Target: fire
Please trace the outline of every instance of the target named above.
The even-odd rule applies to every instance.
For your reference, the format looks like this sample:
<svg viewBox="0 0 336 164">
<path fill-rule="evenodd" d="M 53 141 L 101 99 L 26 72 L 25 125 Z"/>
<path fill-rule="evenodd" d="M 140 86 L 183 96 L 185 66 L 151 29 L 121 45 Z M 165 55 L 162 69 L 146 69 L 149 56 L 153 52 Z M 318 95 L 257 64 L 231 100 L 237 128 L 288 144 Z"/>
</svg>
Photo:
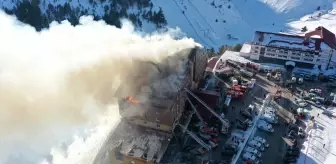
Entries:
<svg viewBox="0 0 336 164">
<path fill-rule="evenodd" d="M 134 104 L 138 104 L 140 102 L 134 98 L 135 97 L 130 96 L 126 98 L 127 101 Z"/>
</svg>

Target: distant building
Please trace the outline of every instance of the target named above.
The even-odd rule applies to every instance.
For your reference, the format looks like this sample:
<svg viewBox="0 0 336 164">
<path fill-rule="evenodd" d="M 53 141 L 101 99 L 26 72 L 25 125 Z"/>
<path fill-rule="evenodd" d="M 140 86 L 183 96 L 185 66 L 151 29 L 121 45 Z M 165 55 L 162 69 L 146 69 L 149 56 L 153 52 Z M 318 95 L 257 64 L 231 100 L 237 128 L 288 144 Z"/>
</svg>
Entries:
<svg viewBox="0 0 336 164">
<path fill-rule="evenodd" d="M 246 54 L 249 49 L 251 56 L 250 58 L 259 59 L 279 59 L 285 62 L 288 61 L 293 61 L 299 65 L 304 65 L 309 67 L 313 67 L 315 65 L 319 65 L 323 68 L 335 68 L 336 64 L 336 39 L 334 34 L 328 30 L 321 26 L 312 31 L 307 33 L 303 36 L 276 33 L 256 31 L 253 41 L 250 43 L 246 43 L 245 46 L 251 45 L 248 50 L 244 49 Z M 315 37 L 312 36 L 319 36 Z"/>
</svg>

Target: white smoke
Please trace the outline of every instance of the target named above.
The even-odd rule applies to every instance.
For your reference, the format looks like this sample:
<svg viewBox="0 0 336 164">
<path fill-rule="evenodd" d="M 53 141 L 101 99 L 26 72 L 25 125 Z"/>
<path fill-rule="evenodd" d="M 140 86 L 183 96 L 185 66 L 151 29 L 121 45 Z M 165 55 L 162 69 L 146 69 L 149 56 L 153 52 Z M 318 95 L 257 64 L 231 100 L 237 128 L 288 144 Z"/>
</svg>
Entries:
<svg viewBox="0 0 336 164">
<path fill-rule="evenodd" d="M 33 27 L 20 23 L 14 18 L 0 11 L 0 143 L 0 163 L 5 164 L 57 163 L 55 164 L 91 163 L 95 155 L 111 130 L 116 126 L 119 120 L 118 108 L 113 97 L 117 89 L 122 82 L 131 85 L 135 82 L 129 75 L 140 73 L 135 61 L 150 61 L 158 64 L 165 58 L 185 49 L 199 46 L 191 39 L 184 38 L 177 40 L 173 38 L 182 36 L 178 29 L 159 34 L 145 35 L 137 33 L 129 22 L 123 21 L 123 29 L 107 25 L 103 21 L 94 22 L 92 17 L 82 17 L 78 26 L 71 26 L 69 22 L 65 21 L 60 24 L 53 22 L 49 28 L 37 33 Z"/>
</svg>

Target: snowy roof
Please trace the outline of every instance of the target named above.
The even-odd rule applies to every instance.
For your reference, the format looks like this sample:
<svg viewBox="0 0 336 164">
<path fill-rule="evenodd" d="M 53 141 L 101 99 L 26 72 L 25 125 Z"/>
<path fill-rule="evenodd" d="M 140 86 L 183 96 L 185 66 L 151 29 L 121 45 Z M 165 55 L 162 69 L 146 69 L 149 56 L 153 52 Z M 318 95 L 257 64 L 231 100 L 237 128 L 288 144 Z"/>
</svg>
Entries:
<svg viewBox="0 0 336 164">
<path fill-rule="evenodd" d="M 210 71 L 209 72 L 213 70 L 214 69 L 216 64 L 220 57 L 221 56 L 214 56 L 216 57 L 211 57 L 208 61 L 206 69 L 206 71 Z"/>
<path fill-rule="evenodd" d="M 229 59 L 240 63 L 245 63 L 243 64 L 247 63 L 251 62 L 251 61 L 241 56 L 240 57 L 240 52 L 228 51 L 227 51 L 221 56 L 220 60 L 221 58 L 223 62 L 224 61 Z"/>
<path fill-rule="evenodd" d="M 257 31 L 255 32 L 255 36 L 253 40 L 254 43 L 259 43 L 257 44 L 265 45 L 283 47 L 288 47 L 300 50 L 309 50 L 314 51 L 312 50 L 328 49 L 332 48 L 334 49 L 336 48 L 336 44 L 335 35 L 329 31 L 322 27 L 318 28 L 314 31 L 308 33 L 304 36 L 294 35 L 279 33 L 265 32 Z M 314 34 L 320 36 L 320 38 L 313 38 Z M 308 40 L 305 39 L 308 38 Z"/>
<path fill-rule="evenodd" d="M 139 158 L 148 161 L 152 161 L 159 162 L 163 156 L 169 143 L 171 136 L 171 134 L 138 126 L 127 123 L 124 121 L 119 124 L 111 138 L 109 140 L 113 142 L 112 145 L 114 145 L 113 150 L 130 157 Z"/>
<path fill-rule="evenodd" d="M 251 44 L 245 44 L 247 43 L 243 44 L 242 48 L 241 48 L 240 52 L 245 53 L 250 53 L 251 51 Z"/>
</svg>

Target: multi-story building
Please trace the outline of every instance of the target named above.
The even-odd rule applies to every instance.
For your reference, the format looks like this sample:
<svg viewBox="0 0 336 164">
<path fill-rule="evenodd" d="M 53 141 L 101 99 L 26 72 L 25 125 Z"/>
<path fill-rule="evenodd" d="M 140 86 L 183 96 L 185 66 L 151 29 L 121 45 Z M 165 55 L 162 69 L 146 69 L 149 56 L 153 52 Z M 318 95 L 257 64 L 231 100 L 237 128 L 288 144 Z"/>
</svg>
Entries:
<svg viewBox="0 0 336 164">
<path fill-rule="evenodd" d="M 186 73 L 181 73 L 184 75 L 173 75 L 172 74 L 173 78 L 167 77 L 157 80 L 151 84 L 149 84 L 150 88 L 158 88 L 151 91 L 150 95 L 146 95 L 146 101 L 143 103 L 133 103 L 131 99 L 135 99 L 138 97 L 128 97 L 119 101 L 119 107 L 120 113 L 122 117 L 130 122 L 146 127 L 163 131 L 170 132 L 175 128 L 177 122 L 181 116 L 184 109 L 186 94 L 184 88 L 193 88 L 197 87 L 197 84 L 203 76 L 204 71 L 207 64 L 207 55 L 205 51 L 198 49 L 193 49 L 190 53 L 188 60 L 188 65 L 186 68 Z M 167 81 L 171 81 L 168 87 L 173 87 L 167 90 L 168 91 L 162 94 L 163 86 L 167 84 Z M 138 110 L 143 110 L 143 112 L 137 113 Z"/>
<path fill-rule="evenodd" d="M 313 31 L 307 33 L 303 36 L 293 35 L 278 33 L 256 31 L 253 41 L 249 43 L 251 46 L 250 53 L 254 58 L 269 59 L 278 59 L 284 61 L 293 61 L 299 65 L 304 65 L 309 67 L 313 67 L 315 65 L 319 65 L 323 68 L 328 68 L 336 66 L 336 41 L 335 34 L 324 28 L 320 26 Z"/>
<path fill-rule="evenodd" d="M 109 155 L 110 163 L 137 164 L 150 164 L 159 163 L 167 148 L 175 127 L 181 123 L 180 119 L 184 110 L 187 94 L 184 88 L 191 89 L 197 87 L 199 81 L 202 77 L 207 63 L 207 53 L 203 49 L 195 48 L 190 51 L 188 49 L 188 60 L 185 66 L 185 71 L 179 72 L 172 72 L 172 77 L 164 69 L 160 70 L 160 77 L 148 81 L 144 80 L 140 86 L 149 86 L 149 88 L 158 88 L 151 91 L 150 94 L 146 94 L 146 101 L 142 101 L 140 96 L 143 91 L 139 86 L 139 90 L 134 92 L 134 96 L 130 97 L 122 98 L 119 101 L 119 112 L 122 117 L 122 121 L 108 141 L 113 143 L 104 144 L 113 147 L 113 151 L 109 151 Z M 163 93 L 160 87 L 164 87 L 169 82 L 171 90 Z M 174 61 L 165 61 L 162 63 L 168 63 Z M 100 153 L 100 156 L 104 156 L 104 153 Z M 104 157 L 97 157 L 100 159 L 104 159 Z M 146 63 L 150 65 L 154 63 Z M 165 67 L 165 69 L 171 69 L 166 67 Z M 179 75 L 173 75 L 174 73 Z"/>
</svg>

